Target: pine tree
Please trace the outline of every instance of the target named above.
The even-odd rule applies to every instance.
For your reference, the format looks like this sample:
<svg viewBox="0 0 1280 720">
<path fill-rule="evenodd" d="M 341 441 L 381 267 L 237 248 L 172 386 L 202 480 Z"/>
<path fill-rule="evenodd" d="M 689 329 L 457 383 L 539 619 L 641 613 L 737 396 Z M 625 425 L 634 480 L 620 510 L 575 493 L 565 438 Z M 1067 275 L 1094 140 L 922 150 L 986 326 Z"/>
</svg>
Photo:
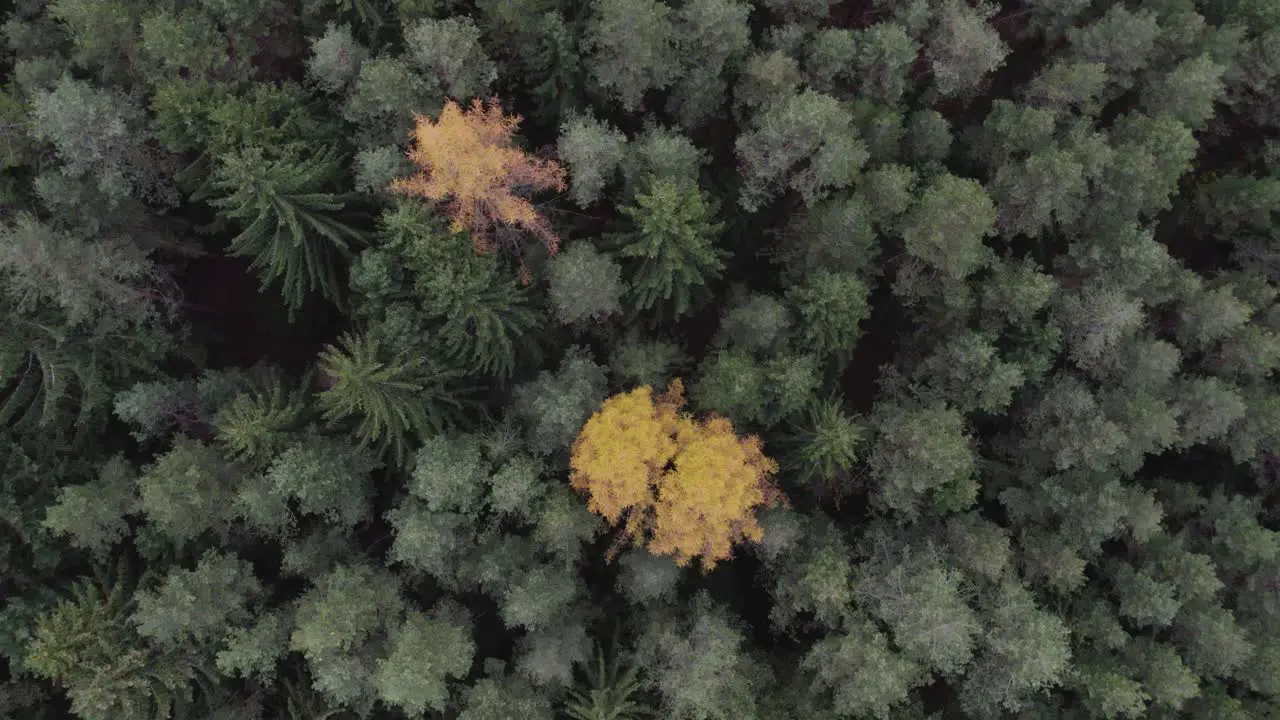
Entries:
<svg viewBox="0 0 1280 720">
<path fill-rule="evenodd" d="M 353 273 L 353 283 L 361 299 L 356 316 L 368 318 L 369 333 L 392 349 L 446 359 L 452 367 L 469 374 L 486 374 L 505 379 L 515 371 L 519 351 L 536 357 L 537 349 L 532 331 L 539 326 L 541 315 L 531 307 L 531 293 L 508 273 L 502 258 L 494 254 L 475 254 L 465 233 L 451 233 L 425 205 L 406 200 L 383 213 L 377 247 L 363 254 Z"/>
<path fill-rule="evenodd" d="M 218 439 L 226 449 L 228 455 L 238 460 L 254 463 L 262 463 L 280 451 L 296 431 L 300 429 L 306 417 L 306 404 L 305 389 L 310 383 L 310 376 L 305 377 L 299 388 L 289 390 L 279 375 L 271 374 L 259 388 L 238 394 L 217 413 L 214 422 Z"/>
<path fill-rule="evenodd" d="M 211 203 L 244 228 L 231 242 L 231 253 L 252 259 L 251 267 L 262 280 L 263 288 L 279 282 L 286 306 L 294 313 L 302 306 L 310 292 L 317 291 L 330 300 L 340 303 L 340 263 L 350 256 L 352 244 L 364 237 L 362 233 L 338 217 L 350 198 L 322 190 L 338 171 L 340 158 L 331 150 L 323 150 L 307 158 L 291 152 L 278 159 L 268 158 L 260 148 L 253 147 L 222 157 L 213 181 L 213 190 L 221 196 Z"/>
<path fill-rule="evenodd" d="M 328 345 L 319 358 L 320 365 L 328 384 L 318 395 L 319 407 L 325 419 L 331 423 L 355 420 L 354 433 L 363 445 L 391 450 L 398 461 L 403 461 L 411 445 L 429 431 L 441 432 L 452 423 L 462 404 L 447 386 L 457 375 L 454 371 L 442 369 L 425 357 L 412 358 L 403 352 L 391 358 L 383 353 L 378 341 L 368 336 L 348 334 L 340 338 L 338 346 Z"/>
<path fill-rule="evenodd" d="M 147 646 L 127 621 L 135 605 L 130 585 L 118 576 L 113 579 L 101 578 L 94 582 L 82 582 L 73 587 L 70 597 L 39 618 L 27 649 L 26 668 L 38 676 L 55 682 L 67 690 L 75 713 L 86 720 L 150 720 L 157 715 L 168 716 L 174 703 L 190 697 L 190 684 L 196 677 L 196 659 L 186 647 L 161 651 Z"/>
<path fill-rule="evenodd" d="M 613 646 L 607 653 L 603 647 L 597 646 L 593 661 L 582 668 L 583 683 L 569 691 L 563 710 L 570 720 L 640 720 L 654 715 L 653 711 L 636 699 L 644 688 L 639 666 L 625 662 L 620 656 L 616 636 Z"/>
<path fill-rule="evenodd" d="M 713 221 L 717 208 L 693 182 L 661 178 L 651 180 L 646 190 L 636 196 L 635 205 L 623 207 L 621 212 L 634 223 L 635 230 L 616 236 L 620 256 L 629 261 L 628 295 L 635 309 L 642 311 L 654 309 L 660 303 L 668 303 L 676 318 L 694 311 L 694 301 L 708 284 L 720 276 L 727 253 L 715 245 L 724 224 Z"/>
<path fill-rule="evenodd" d="M 837 495 L 849 489 L 841 487 L 847 482 L 865 441 L 866 430 L 855 418 L 848 415 L 837 399 L 828 399 L 814 402 L 788 439 L 788 443 L 793 448 L 787 457 L 787 466 L 801 483 L 814 484 L 835 490 Z"/>
</svg>

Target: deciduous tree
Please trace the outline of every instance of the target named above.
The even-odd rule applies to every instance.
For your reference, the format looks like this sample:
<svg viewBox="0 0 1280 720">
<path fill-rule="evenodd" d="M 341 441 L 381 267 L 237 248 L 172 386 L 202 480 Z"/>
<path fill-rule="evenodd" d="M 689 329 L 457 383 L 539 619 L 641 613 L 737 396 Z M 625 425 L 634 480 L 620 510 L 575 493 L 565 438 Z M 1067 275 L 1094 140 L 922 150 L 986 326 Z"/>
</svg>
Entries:
<svg viewBox="0 0 1280 720">
<path fill-rule="evenodd" d="M 676 12 L 673 25 L 677 34 L 675 45 L 683 66 L 673 88 L 671 106 L 685 130 L 692 130 L 713 119 L 727 99 L 727 83 L 722 75 L 752 48 L 748 20 L 751 9 L 750 4 L 739 0 L 697 0 L 681 5 Z"/>
<path fill-rule="evenodd" d="M 415 144 L 408 157 L 419 167 L 416 175 L 393 182 L 394 192 L 420 196 L 432 201 L 444 203 L 455 231 L 468 230 L 480 251 L 491 250 L 496 242 L 495 226 L 502 225 L 520 229 L 539 238 L 553 255 L 558 246 L 558 239 L 550 225 L 522 195 L 535 190 L 565 190 L 565 170 L 554 161 L 537 159 L 513 146 L 513 136 L 521 117 L 505 115 L 496 100 L 486 104 L 477 98 L 466 111 L 453 100 L 447 100 L 437 122 L 424 115 L 418 115 L 414 132 Z"/>
<path fill-rule="evenodd" d="M 769 669 L 750 656 L 744 646 L 744 636 L 727 610 L 712 603 L 705 594 L 696 599 L 688 616 L 672 618 L 656 615 L 646 624 L 638 641 L 637 653 L 650 683 L 661 694 L 664 716 L 673 720 L 726 720 L 757 715 L 757 698 L 760 690 L 769 680 Z"/>
<path fill-rule="evenodd" d="M 984 245 L 984 238 L 993 233 L 996 219 L 995 206 L 980 184 L 973 180 L 945 174 L 934 179 L 924 188 L 919 200 L 903 220 L 903 238 L 907 253 L 946 277 L 962 279 L 994 260 L 992 251 Z"/>
<path fill-rule="evenodd" d="M 622 311 L 620 300 L 624 291 L 620 266 L 610 254 L 600 251 L 591 242 L 576 242 L 551 260 L 548 269 L 548 292 L 558 320 L 565 325 L 582 324 L 589 320 L 600 322 Z"/>
<path fill-rule="evenodd" d="M 489 87 L 497 78 L 496 66 L 486 55 L 480 44 L 480 30 L 468 16 L 460 16 L 441 20 L 429 19 L 418 20 L 407 27 L 404 32 L 407 56 L 425 76 L 438 82 L 444 95 L 459 101 L 485 95 Z"/>
<path fill-rule="evenodd" d="M 667 88 L 677 76 L 680 66 L 675 47 L 677 36 L 670 6 L 656 0 L 595 0 L 592 4 L 584 46 L 591 80 L 602 93 L 618 102 L 624 110 L 632 112 L 641 109 L 644 95 L 649 90 Z"/>
<path fill-rule="evenodd" d="M 815 689 L 831 698 L 827 702 L 831 712 L 838 718 L 887 717 L 891 708 L 904 704 L 910 691 L 925 678 L 921 666 L 891 648 L 888 638 L 868 620 L 857 620 L 846 629 L 824 638 L 811 647 L 802 660 L 802 668 L 812 675 Z"/>
<path fill-rule="evenodd" d="M 404 143 L 405 128 L 411 126 L 417 113 L 435 114 L 440 111 L 444 99 L 438 86 L 423 76 L 405 58 L 378 56 L 363 62 L 355 79 L 349 87 L 341 112 L 342 117 L 357 127 L 359 132 L 354 139 L 362 148 Z"/>
<path fill-rule="evenodd" d="M 877 483 L 876 496 L 879 503 L 910 518 L 918 517 L 922 510 L 933 509 L 953 512 L 965 509 L 974 502 L 977 488 L 972 477 L 975 469 L 972 441 L 965 429 L 963 414 L 941 402 L 917 406 L 881 401 L 873 414 L 871 422 L 876 434 L 870 461 Z"/>
<path fill-rule="evenodd" d="M 187 642 L 206 643 L 221 639 L 232 627 L 239 626 L 250 618 L 251 606 L 263 597 L 264 589 L 249 563 L 235 556 L 215 551 L 209 551 L 202 555 L 193 570 L 178 568 L 172 569 L 157 588 L 141 591 L 136 596 L 136 607 L 130 619 L 141 635 L 164 646 L 175 647 Z"/>
<path fill-rule="evenodd" d="M 138 481 L 141 508 L 151 526 L 176 545 L 196 538 L 207 530 L 225 531 L 233 513 L 232 503 L 236 489 L 244 473 L 243 468 L 223 457 L 216 447 L 184 436 L 179 436 L 171 449 L 144 470 Z"/>
<path fill-rule="evenodd" d="M 265 483 L 282 502 L 294 502 L 300 512 L 320 517 L 336 526 L 352 529 L 366 518 L 370 511 L 373 490 L 370 475 L 380 464 L 374 456 L 340 440 L 313 435 L 304 438 L 280 454 L 266 471 Z"/>
<path fill-rule="evenodd" d="M 383 701 L 401 709 L 411 716 L 420 716 L 429 711 L 440 711 L 446 706 L 450 695 L 448 681 L 466 676 L 474 660 L 475 646 L 469 627 L 461 626 L 447 615 L 435 617 L 416 612 L 410 614 L 391 634 L 390 654 L 378 661 L 374 682 Z"/>
<path fill-rule="evenodd" d="M 754 516 L 755 508 L 779 503 L 782 499 L 769 481 L 778 466 L 764 455 L 758 437 L 736 437 L 728 420 L 715 417 L 700 422 L 679 411 L 684 400 L 682 386 L 677 379 L 665 394 L 655 399 L 649 385 L 611 398 L 587 421 L 573 447 L 570 478 L 573 488 L 589 494 L 588 507 L 613 523 L 623 522 L 626 533 L 658 555 L 672 555 L 681 566 L 699 557 L 705 569 L 728 557 L 735 542 L 759 538 L 762 532 Z"/>
<path fill-rule="evenodd" d="M 56 503 L 48 507 L 43 525 L 57 535 L 70 535 L 71 545 L 89 550 L 100 558 L 105 558 L 109 550 L 129 532 L 127 516 L 137 512 L 139 504 L 136 486 L 136 470 L 122 457 L 114 457 L 101 467 L 97 476 L 87 483 L 62 487 Z"/>
<path fill-rule="evenodd" d="M 1069 628 L 1058 615 L 1037 606 L 1033 595 L 1026 587 L 1014 581 L 1005 581 L 990 598 L 985 620 L 986 630 L 974 665 L 969 668 L 961 693 L 961 703 L 972 715 L 998 715 L 1004 712 L 1015 712 L 1027 706 L 1033 695 L 1056 686 L 1068 676 L 1071 657 Z"/>
<path fill-rule="evenodd" d="M 858 568 L 854 578 L 855 595 L 871 612 L 888 626 L 892 640 L 907 658 L 917 662 L 924 671 L 955 672 L 966 666 L 973 657 L 981 628 L 978 616 L 965 602 L 961 592 L 963 579 L 958 571 L 947 567 L 941 558 L 928 549 L 904 545 L 894 538 L 880 536 L 887 530 L 874 528 L 868 540 L 876 549 L 869 561 Z"/>
<path fill-rule="evenodd" d="M 111 202 L 119 202 L 129 197 L 174 201 L 171 187 L 166 187 L 165 178 L 157 172 L 161 168 L 150 161 L 146 153 L 145 112 L 122 93 L 93 86 L 64 74 L 50 90 L 37 92 L 32 103 L 32 122 L 28 129 L 36 139 L 50 142 L 62 163 L 62 172 L 70 176 L 90 178 Z"/>
<path fill-rule="evenodd" d="M 964 0 L 945 0 L 938 6 L 936 23 L 929 35 L 925 53 L 930 61 L 935 87 L 943 97 L 970 94 L 986 75 L 1002 65 L 1010 49 L 989 22 L 998 11 L 998 6 L 987 4 L 972 5 Z"/>
<path fill-rule="evenodd" d="M 853 128 L 853 114 L 835 98 L 809 89 L 768 105 L 753 119 L 752 128 L 737 137 L 735 148 L 742 165 L 744 184 L 739 202 L 743 209 L 753 212 L 789 189 L 799 192 L 807 204 L 811 205 L 824 198 L 832 191 L 848 187 L 869 158 L 867 147 Z"/>
<path fill-rule="evenodd" d="M 607 123 L 588 116 L 576 116 L 569 119 L 561 128 L 558 144 L 558 155 L 567 165 L 571 182 L 570 197 L 579 207 L 587 208 L 598 200 L 604 190 L 615 178 L 624 159 L 627 137 Z"/>
<path fill-rule="evenodd" d="M 323 35 L 311 41 L 311 55 L 308 59 L 307 66 L 308 77 L 327 93 L 339 93 L 345 90 L 356 78 L 364 61 L 368 58 L 368 50 L 353 38 L 351 30 L 348 26 L 330 24 Z"/>
<path fill-rule="evenodd" d="M 539 454 L 546 455 L 569 448 L 586 420 L 607 394 L 607 382 L 604 369 L 593 362 L 589 354 L 578 348 L 571 348 L 555 374 L 544 371 L 535 380 L 514 388 L 512 413 L 524 422 L 530 448 Z"/>
</svg>

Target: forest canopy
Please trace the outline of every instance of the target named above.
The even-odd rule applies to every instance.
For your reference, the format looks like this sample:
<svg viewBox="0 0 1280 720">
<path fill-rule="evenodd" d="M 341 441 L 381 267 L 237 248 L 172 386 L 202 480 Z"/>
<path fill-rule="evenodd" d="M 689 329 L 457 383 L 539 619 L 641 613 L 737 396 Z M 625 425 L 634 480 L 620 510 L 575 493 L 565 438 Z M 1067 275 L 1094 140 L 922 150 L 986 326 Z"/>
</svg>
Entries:
<svg viewBox="0 0 1280 720">
<path fill-rule="evenodd" d="M 1280 717 L 1280 6 L 1252 0 L 0 0 L 0 717 L 18 720 L 629 720 L 1256 719 Z"/>
</svg>

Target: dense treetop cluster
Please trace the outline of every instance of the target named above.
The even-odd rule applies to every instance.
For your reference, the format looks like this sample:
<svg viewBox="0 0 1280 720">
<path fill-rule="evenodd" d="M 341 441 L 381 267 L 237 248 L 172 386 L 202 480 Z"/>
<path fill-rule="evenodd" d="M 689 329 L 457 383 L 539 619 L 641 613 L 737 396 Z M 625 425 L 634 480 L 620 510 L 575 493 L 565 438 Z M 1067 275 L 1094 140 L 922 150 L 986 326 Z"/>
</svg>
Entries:
<svg viewBox="0 0 1280 720">
<path fill-rule="evenodd" d="M 1280 713 L 1280 3 L 1254 0 L 0 0 L 0 718 L 102 720 L 574 720 L 1267 719 Z"/>
</svg>

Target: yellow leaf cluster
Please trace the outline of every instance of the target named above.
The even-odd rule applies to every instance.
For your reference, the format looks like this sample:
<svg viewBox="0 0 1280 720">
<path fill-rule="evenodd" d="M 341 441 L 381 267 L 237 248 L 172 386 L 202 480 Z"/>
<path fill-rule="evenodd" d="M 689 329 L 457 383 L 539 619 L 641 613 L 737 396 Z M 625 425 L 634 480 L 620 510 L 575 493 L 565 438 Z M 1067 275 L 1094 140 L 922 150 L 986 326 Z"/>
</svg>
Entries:
<svg viewBox="0 0 1280 720">
<path fill-rule="evenodd" d="M 684 402 L 682 383 L 676 379 L 666 393 L 655 398 L 650 385 L 608 398 L 583 427 L 572 449 L 570 482 L 574 489 L 588 494 L 588 508 L 615 524 L 625 520 L 625 533 L 655 554 L 672 556 L 681 567 L 698 557 L 706 570 L 731 556 L 733 546 L 743 540 L 759 540 L 763 534 L 755 515 L 758 507 L 781 504 L 784 500 L 771 479 L 779 467 L 765 455 L 758 436 L 738 437 L 728 419 L 714 416 L 701 421 L 679 411 Z"/>
<path fill-rule="evenodd" d="M 514 147 L 512 139 L 521 117 L 504 115 L 496 100 L 487 105 L 477 98 L 466 111 L 451 99 L 446 102 L 437 122 L 419 114 L 412 134 L 414 145 L 407 155 L 420 171 L 410 177 L 395 180 L 390 188 L 395 192 L 414 195 L 445 204 L 455 231 L 470 230 L 479 250 L 486 251 L 492 248 L 494 225 L 515 226 L 539 238 L 553 254 L 558 248 L 558 239 L 546 221 L 523 195 L 542 190 L 565 190 L 565 169 L 553 161 L 537 159 Z"/>
</svg>

